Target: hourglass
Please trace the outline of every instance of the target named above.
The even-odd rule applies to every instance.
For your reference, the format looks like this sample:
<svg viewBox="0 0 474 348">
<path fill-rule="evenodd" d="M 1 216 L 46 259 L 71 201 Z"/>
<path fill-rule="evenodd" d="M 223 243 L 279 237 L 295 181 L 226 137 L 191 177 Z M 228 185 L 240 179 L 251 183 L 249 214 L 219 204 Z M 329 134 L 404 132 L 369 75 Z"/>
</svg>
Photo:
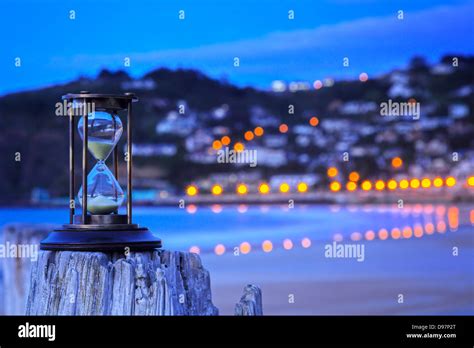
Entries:
<svg viewBox="0 0 474 348">
<path fill-rule="evenodd" d="M 67 108 L 69 120 L 69 172 L 70 182 L 69 186 L 70 216 L 69 224 L 65 224 L 60 228 L 54 230 L 39 244 L 42 250 L 143 250 L 161 247 L 161 240 L 155 236 L 146 228 L 132 222 L 132 103 L 139 100 L 134 94 L 128 93 L 123 95 L 93 94 L 84 91 L 78 94 L 67 94 L 62 97 L 67 104 Z M 118 181 L 118 151 L 117 146 L 123 132 L 123 125 L 118 114 L 123 111 L 127 111 L 127 148 L 126 152 L 127 172 L 127 201 L 126 214 L 120 214 L 120 208 L 125 198 L 124 193 Z M 77 125 L 77 130 L 82 140 L 82 184 L 78 192 L 77 197 L 82 210 L 80 215 L 75 214 L 75 118 L 79 118 Z M 91 154 L 96 163 L 88 173 L 88 154 Z M 112 154 L 114 174 L 108 167 L 106 163 Z"/>
<path fill-rule="evenodd" d="M 122 132 L 122 124 L 120 118 L 116 115 L 101 111 L 96 111 L 88 115 L 88 150 L 97 161 L 96 164 L 88 175 L 87 182 L 87 210 L 92 214 L 104 214 L 117 213 L 119 208 L 122 203 L 124 198 L 124 194 L 118 182 L 106 165 L 105 162 L 120 139 Z M 81 137 L 84 141 L 84 132 L 85 122 L 83 116 L 79 121 L 78 126 L 78 130 Z M 79 202 L 82 202 L 83 194 L 83 190 L 81 186 L 78 195 Z"/>
</svg>

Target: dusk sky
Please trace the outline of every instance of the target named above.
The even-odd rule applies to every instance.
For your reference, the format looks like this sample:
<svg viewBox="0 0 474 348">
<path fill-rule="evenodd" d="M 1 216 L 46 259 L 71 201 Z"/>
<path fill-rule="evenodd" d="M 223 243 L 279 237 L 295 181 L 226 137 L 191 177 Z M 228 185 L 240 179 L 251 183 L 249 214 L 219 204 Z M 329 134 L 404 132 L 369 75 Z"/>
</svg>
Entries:
<svg viewBox="0 0 474 348">
<path fill-rule="evenodd" d="M 273 80 L 300 80 L 309 82 L 327 77 L 355 79 L 362 71 L 372 76 L 400 67 L 404 67 L 412 56 L 421 55 L 434 62 L 446 53 L 474 54 L 474 1 L 456 0 L 406 0 L 400 1 L 362 0 L 301 0 L 257 1 L 253 0 L 225 1 L 210 0 L 190 1 L 151 0 L 143 1 L 93 0 L 47 1 L 2 0 L 0 6 L 0 29 L 3 34 L 0 55 L 0 94 L 64 83 L 81 76 L 93 77 L 104 67 L 112 70 L 123 69 L 136 78 L 157 67 L 198 69 L 214 78 L 226 78 L 232 83 L 242 86 L 249 85 L 268 90 Z M 342 67 L 343 57 L 350 57 L 350 67 Z M 233 67 L 233 57 L 240 57 L 240 68 Z M 288 10 L 295 10 L 295 20 L 288 20 Z M 126 56 L 131 59 L 131 67 L 123 67 Z M 397 19 L 398 10 L 404 10 L 404 20 Z M 185 20 L 180 20 L 178 16 L 180 10 L 185 10 Z M 75 20 L 69 19 L 69 10 L 75 10 Z M 21 67 L 15 67 L 15 57 L 21 58 Z"/>
</svg>

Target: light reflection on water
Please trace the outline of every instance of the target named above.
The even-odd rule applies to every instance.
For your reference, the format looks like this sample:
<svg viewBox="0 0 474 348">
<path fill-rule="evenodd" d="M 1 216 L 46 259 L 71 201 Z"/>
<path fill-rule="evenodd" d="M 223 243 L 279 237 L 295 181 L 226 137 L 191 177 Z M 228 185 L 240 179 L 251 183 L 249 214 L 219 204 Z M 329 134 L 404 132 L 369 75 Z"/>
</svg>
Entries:
<svg viewBox="0 0 474 348">
<path fill-rule="evenodd" d="M 240 297 L 242 287 L 249 282 L 262 286 L 267 314 L 345 314 L 349 313 L 432 314 L 438 313 L 459 314 L 474 313 L 472 294 L 474 276 L 472 265 L 474 238 L 474 209 L 472 205 L 412 204 L 401 209 L 394 205 L 297 205 L 293 208 L 276 205 L 249 206 L 245 205 L 214 205 L 210 206 L 188 205 L 183 209 L 167 207 L 134 207 L 134 221 L 149 228 L 163 240 L 165 248 L 171 250 L 188 250 L 201 254 L 204 265 L 212 275 L 213 299 L 223 313 L 232 314 L 234 300 Z M 13 222 L 62 224 L 69 218 L 67 209 L 0 208 L 0 225 Z M 364 244 L 366 253 L 364 262 L 348 259 L 329 259 L 324 257 L 324 246 L 333 242 Z M 394 306 L 393 297 L 401 291 L 409 293 L 410 307 Z M 285 297 L 289 293 L 298 293 L 299 303 L 285 308 Z M 459 256 L 453 257 L 453 247 L 459 248 Z M 426 296 L 427 291 L 437 296 Z"/>
<path fill-rule="evenodd" d="M 352 242 L 362 242 L 389 241 L 428 237 L 434 235 L 457 231 L 461 221 L 466 226 L 474 225 L 474 209 L 466 205 L 420 204 L 407 204 L 401 209 L 395 204 L 365 205 L 306 205 L 300 204 L 291 209 L 286 205 L 268 205 L 250 206 L 245 204 L 200 206 L 191 203 L 182 209 L 169 207 L 135 207 L 134 212 L 134 221 L 149 228 L 163 239 L 166 248 L 221 255 L 231 252 L 243 245 L 246 253 L 263 251 L 267 253 L 278 249 L 309 248 L 312 242 L 321 241 Z M 10 209 L 0 208 L 0 225 L 13 222 L 51 223 L 62 224 L 67 217 L 67 209 L 17 208 Z M 271 243 L 271 248 L 265 247 L 264 242 Z"/>
</svg>

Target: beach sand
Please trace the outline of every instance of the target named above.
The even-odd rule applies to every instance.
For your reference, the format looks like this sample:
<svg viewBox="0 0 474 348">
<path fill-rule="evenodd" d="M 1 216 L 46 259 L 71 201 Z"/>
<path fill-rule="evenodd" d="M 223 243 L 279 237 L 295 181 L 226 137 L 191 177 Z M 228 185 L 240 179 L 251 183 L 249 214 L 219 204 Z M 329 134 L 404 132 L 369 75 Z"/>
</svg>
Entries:
<svg viewBox="0 0 474 348">
<path fill-rule="evenodd" d="M 359 263 L 353 259 L 328 259 L 324 257 L 323 243 L 313 245 L 309 248 L 289 251 L 281 249 L 266 253 L 255 251 L 247 255 L 233 256 L 202 255 L 205 266 L 210 270 L 214 302 L 223 315 L 232 315 L 235 304 L 240 298 L 244 284 L 250 283 L 259 285 L 263 293 L 264 314 L 275 315 L 342 315 L 346 314 L 359 315 L 447 315 L 474 314 L 474 234 L 472 230 L 466 229 L 418 239 L 376 241 L 366 242 L 366 260 Z M 453 256 L 453 247 L 459 248 L 459 256 Z M 399 303 L 399 294 L 403 295 L 403 303 Z"/>
</svg>

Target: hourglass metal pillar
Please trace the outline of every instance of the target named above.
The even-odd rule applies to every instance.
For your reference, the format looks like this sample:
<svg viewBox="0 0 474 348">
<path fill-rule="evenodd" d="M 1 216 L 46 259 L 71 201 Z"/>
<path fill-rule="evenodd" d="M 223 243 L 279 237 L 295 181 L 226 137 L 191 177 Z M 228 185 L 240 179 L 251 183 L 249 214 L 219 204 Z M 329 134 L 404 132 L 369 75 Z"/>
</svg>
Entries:
<svg viewBox="0 0 474 348">
<path fill-rule="evenodd" d="M 40 244 L 40 248 L 44 250 L 112 251 L 143 250 L 152 249 L 161 247 L 161 240 L 155 236 L 145 227 L 141 227 L 132 222 L 132 103 L 139 100 L 133 93 L 127 93 L 123 95 L 93 94 L 84 91 L 77 94 L 66 94 L 62 98 L 67 104 L 69 123 L 69 198 L 70 206 L 69 223 L 51 232 Z M 126 110 L 127 115 L 127 152 L 126 156 L 127 168 L 127 203 L 126 214 L 119 214 L 119 209 L 124 199 L 124 194 L 118 182 L 118 154 L 117 145 L 123 131 L 122 123 L 118 115 Z M 76 215 L 75 202 L 75 120 L 77 116 L 81 117 L 77 123 L 78 132 L 82 139 L 82 185 L 77 195 L 82 211 L 80 215 Z M 88 174 L 88 152 L 98 161 Z M 106 161 L 112 152 L 114 174 L 107 168 Z"/>
</svg>

